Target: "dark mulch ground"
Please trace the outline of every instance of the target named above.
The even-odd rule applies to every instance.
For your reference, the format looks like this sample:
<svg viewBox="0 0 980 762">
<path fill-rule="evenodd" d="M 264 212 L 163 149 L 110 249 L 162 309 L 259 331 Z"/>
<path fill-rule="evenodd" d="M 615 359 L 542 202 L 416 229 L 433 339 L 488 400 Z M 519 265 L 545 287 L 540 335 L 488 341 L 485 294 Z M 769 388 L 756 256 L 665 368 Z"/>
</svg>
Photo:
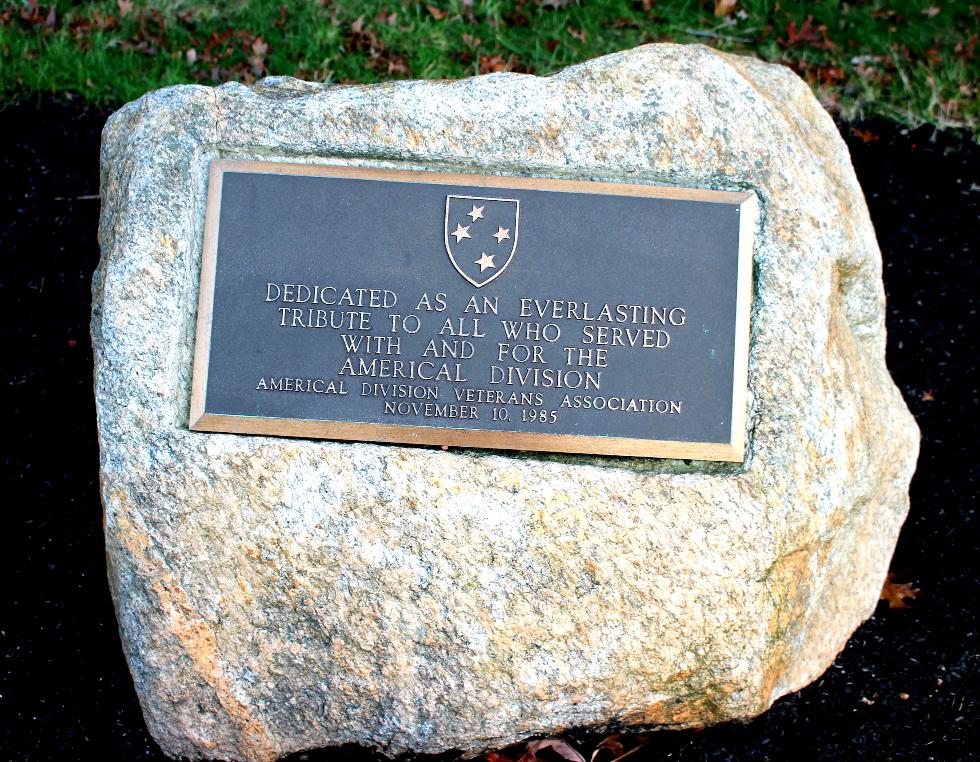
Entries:
<svg viewBox="0 0 980 762">
<path fill-rule="evenodd" d="M 892 125 L 876 123 L 843 129 L 869 202 L 885 257 L 889 310 L 889 365 L 925 435 L 918 471 L 912 485 L 912 510 L 891 568 L 922 588 L 913 609 L 891 611 L 882 603 L 823 677 L 749 724 L 657 734 L 635 760 L 860 759 L 952 760 L 969 758 L 977 719 L 977 562 L 980 550 L 975 524 L 977 384 L 976 314 L 980 148 L 974 143 L 923 129 L 907 133 Z M 16 760 L 78 759 L 147 760 L 164 758 L 146 730 L 120 648 L 104 570 L 88 325 L 91 275 L 97 261 L 98 136 L 106 115 L 76 104 L 45 103 L 0 109 L 0 252 L 0 330 L 4 345 L 3 526 L 3 582 L 0 586 L 0 648 L 4 653 L 0 689 L 0 756 Z M 306 754 L 311 760 L 371 759 L 366 751 L 351 749 Z M 588 752 L 601 736 L 572 732 L 570 739 Z"/>
</svg>

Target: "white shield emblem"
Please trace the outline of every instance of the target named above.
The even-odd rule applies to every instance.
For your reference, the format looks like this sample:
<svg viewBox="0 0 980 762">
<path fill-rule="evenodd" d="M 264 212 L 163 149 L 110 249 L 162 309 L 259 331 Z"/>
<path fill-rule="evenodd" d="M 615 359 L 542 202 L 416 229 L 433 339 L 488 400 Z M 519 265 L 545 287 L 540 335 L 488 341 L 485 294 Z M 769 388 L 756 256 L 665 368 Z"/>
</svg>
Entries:
<svg viewBox="0 0 980 762">
<path fill-rule="evenodd" d="M 514 258 L 517 246 L 520 204 L 519 200 L 456 195 L 448 195 L 446 201 L 445 230 L 445 244 L 450 260 L 460 275 L 477 288 L 483 287 L 501 275 Z"/>
</svg>

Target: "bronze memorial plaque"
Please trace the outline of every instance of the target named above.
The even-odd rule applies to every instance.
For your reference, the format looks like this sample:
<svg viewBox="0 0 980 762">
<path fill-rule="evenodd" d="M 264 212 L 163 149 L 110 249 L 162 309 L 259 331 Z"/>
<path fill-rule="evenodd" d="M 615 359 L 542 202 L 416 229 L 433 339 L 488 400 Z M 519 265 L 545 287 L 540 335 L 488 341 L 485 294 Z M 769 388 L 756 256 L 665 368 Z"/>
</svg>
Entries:
<svg viewBox="0 0 980 762">
<path fill-rule="evenodd" d="M 744 450 L 752 239 L 757 207 L 752 193 L 673 188 L 652 185 L 216 160 L 210 170 L 190 415 L 192 430 L 453 446 L 742 461 Z"/>
</svg>

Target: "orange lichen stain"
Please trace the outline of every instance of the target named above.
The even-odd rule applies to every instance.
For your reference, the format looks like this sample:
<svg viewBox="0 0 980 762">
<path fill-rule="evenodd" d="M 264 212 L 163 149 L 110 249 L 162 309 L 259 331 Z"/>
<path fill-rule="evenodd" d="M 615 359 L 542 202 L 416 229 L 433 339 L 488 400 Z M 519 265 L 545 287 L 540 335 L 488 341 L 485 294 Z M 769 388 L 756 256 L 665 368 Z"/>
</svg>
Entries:
<svg viewBox="0 0 980 762">
<path fill-rule="evenodd" d="M 621 715 L 618 719 L 624 724 L 664 724 L 667 720 L 666 701 L 662 700 L 637 710 L 632 710 Z"/>
<path fill-rule="evenodd" d="M 160 608 L 166 617 L 168 629 L 179 641 L 203 680 L 214 690 L 216 697 L 232 722 L 238 727 L 239 743 L 242 752 L 257 762 L 272 761 L 278 758 L 279 750 L 260 721 L 252 715 L 248 707 L 235 694 L 233 684 L 221 667 L 215 634 L 209 625 L 203 621 L 183 591 L 153 552 L 151 540 L 146 530 L 134 521 L 131 502 L 125 490 L 117 490 L 107 497 L 114 510 L 116 530 L 112 535 L 125 549 L 135 562 L 148 569 L 144 576 L 157 580 L 151 585 L 160 603 Z"/>
<path fill-rule="evenodd" d="M 424 143 L 424 134 L 418 130 L 407 126 L 404 130 L 404 137 L 411 148 L 416 148 Z"/>
<path fill-rule="evenodd" d="M 160 243 L 169 259 L 176 259 L 179 252 L 178 244 L 176 240 L 168 234 L 165 234 L 160 237 Z"/>
<path fill-rule="evenodd" d="M 553 140 L 562 134 L 562 127 L 554 123 L 546 124 L 541 131 L 541 135 L 548 140 Z"/>
<path fill-rule="evenodd" d="M 768 651 L 759 692 L 759 710 L 763 711 L 769 706 L 777 684 L 789 668 L 790 662 L 788 655 L 788 649 L 781 643 Z"/>
<path fill-rule="evenodd" d="M 114 514 L 116 530 L 112 535 L 114 539 L 121 543 L 130 555 L 135 559 L 143 558 L 150 549 L 150 540 L 145 529 L 136 525 L 132 518 L 131 501 L 126 490 L 119 489 L 112 492 L 108 497 L 108 503 L 115 509 Z"/>
<path fill-rule="evenodd" d="M 695 673 L 695 669 L 688 669 L 673 674 L 666 678 L 665 682 L 668 684 L 679 682 L 686 680 L 693 676 Z"/>
<path fill-rule="evenodd" d="M 798 621 L 805 612 L 807 598 L 802 587 L 811 583 L 812 576 L 809 572 L 811 552 L 815 549 L 811 546 L 804 545 L 782 556 L 770 567 L 765 582 L 765 586 L 774 610 L 769 622 L 768 635 L 772 640 L 779 640 L 789 627 Z"/>
<path fill-rule="evenodd" d="M 729 718 L 721 708 L 721 699 L 737 690 L 734 685 L 713 685 L 696 698 L 687 698 L 679 700 L 662 700 L 641 708 L 624 713 L 617 719 L 624 724 L 659 725 L 671 725 L 696 728 L 702 727 L 711 722 L 721 721 Z"/>
<path fill-rule="evenodd" d="M 279 751 L 261 721 L 252 714 L 248 706 L 235 695 L 234 686 L 221 666 L 216 638 L 210 626 L 201 619 L 187 598 L 186 594 L 167 571 L 161 569 L 160 581 L 155 582 L 152 587 L 160 602 L 161 608 L 167 618 L 170 632 L 178 639 L 204 681 L 214 690 L 216 697 L 228 716 L 239 728 L 239 746 L 252 760 L 275 760 L 279 755 Z"/>
<path fill-rule="evenodd" d="M 806 587 L 812 583 L 812 575 L 809 570 L 811 562 L 823 563 L 829 550 L 825 542 L 813 541 L 783 555 L 770 567 L 765 582 L 766 589 L 772 609 L 768 623 L 767 634 L 769 641 L 761 684 L 759 688 L 760 710 L 764 710 L 769 704 L 777 685 L 790 666 L 788 650 L 786 644 L 788 634 L 791 629 L 798 628 L 804 617 L 811 596 Z"/>
</svg>

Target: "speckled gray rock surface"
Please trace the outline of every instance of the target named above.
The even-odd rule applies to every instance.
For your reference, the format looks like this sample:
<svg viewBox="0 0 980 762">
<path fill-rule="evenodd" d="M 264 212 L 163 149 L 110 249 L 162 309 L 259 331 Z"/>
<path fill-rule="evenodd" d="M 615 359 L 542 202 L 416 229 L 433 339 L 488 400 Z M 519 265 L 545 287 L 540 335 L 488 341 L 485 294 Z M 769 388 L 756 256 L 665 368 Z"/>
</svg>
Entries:
<svg viewBox="0 0 980 762">
<path fill-rule="evenodd" d="M 694 47 L 659 45 L 597 59 L 546 79 L 506 73 L 450 83 L 402 82 L 372 87 L 324 87 L 278 78 L 255 86 L 181 87 L 153 92 L 115 114 L 103 133 L 101 261 L 94 283 L 93 338 L 109 575 L 126 653 L 150 730 L 168 754 L 267 761 L 299 749 L 351 742 L 400 751 L 478 750 L 568 726 L 619 723 L 689 726 L 752 716 L 820 674 L 873 609 L 906 508 L 919 435 L 884 364 L 884 300 L 877 243 L 844 143 L 804 83 L 784 68 Z M 215 156 L 603 179 L 757 191 L 762 210 L 756 241 L 746 462 L 742 465 L 546 456 L 190 433 L 187 421 L 207 166 Z"/>
</svg>

